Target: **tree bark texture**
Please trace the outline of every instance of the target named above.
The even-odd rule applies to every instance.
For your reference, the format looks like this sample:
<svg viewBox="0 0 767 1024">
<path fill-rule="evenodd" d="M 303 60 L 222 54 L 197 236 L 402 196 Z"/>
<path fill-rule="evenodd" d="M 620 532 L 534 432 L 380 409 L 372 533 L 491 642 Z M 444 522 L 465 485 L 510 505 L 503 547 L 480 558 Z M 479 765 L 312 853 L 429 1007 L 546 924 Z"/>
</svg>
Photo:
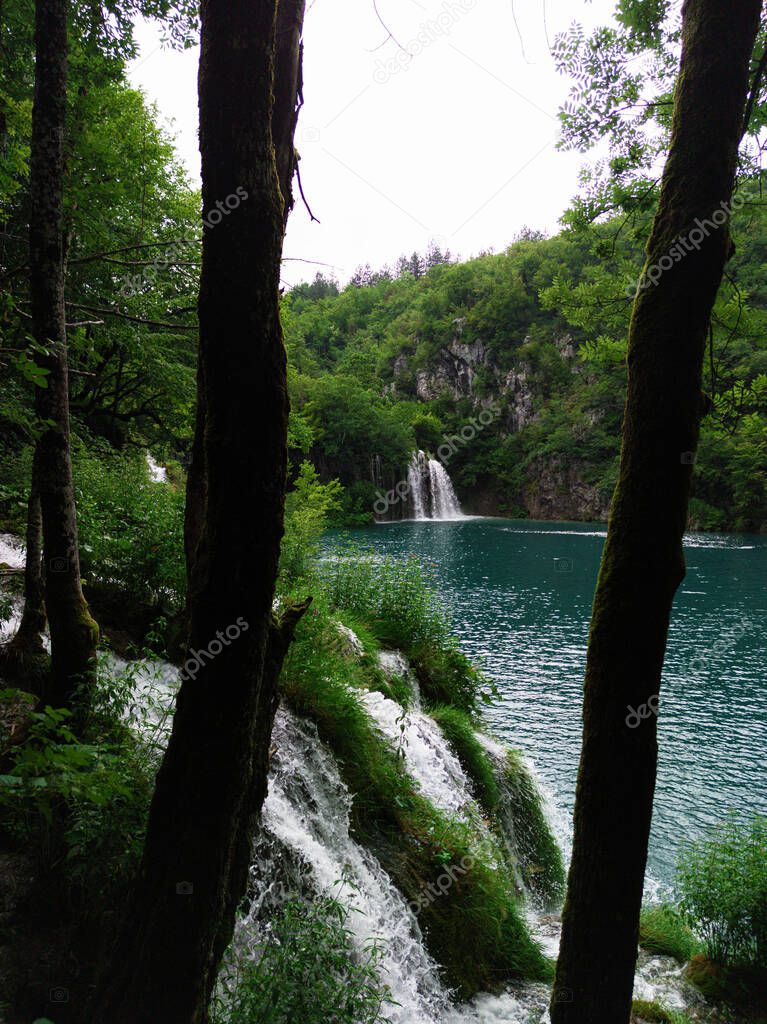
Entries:
<svg viewBox="0 0 767 1024">
<path fill-rule="evenodd" d="M 33 335 L 39 349 L 35 359 L 47 372 L 47 386 L 36 389 L 36 412 L 41 428 L 35 458 L 42 521 L 45 574 L 45 599 L 51 638 L 51 676 L 43 699 L 55 706 L 69 705 L 75 688 L 93 668 L 99 629 L 90 615 L 81 588 L 76 517 L 70 450 L 67 354 L 64 297 L 64 243 L 63 226 L 64 136 L 67 84 L 67 0 L 36 0 L 35 33 L 36 62 L 30 167 L 30 286 Z"/>
<path fill-rule="evenodd" d="M 573 852 L 563 922 L 563 931 L 551 1012 L 553 1024 L 627 1024 L 630 1014 L 641 904 L 656 775 L 656 715 L 672 600 L 685 571 L 682 544 L 687 518 L 691 474 L 702 412 L 701 373 L 709 320 L 731 245 L 726 214 L 731 199 L 748 85 L 748 68 L 758 28 L 761 4 L 756 0 L 724 5 L 715 0 L 686 0 L 683 11 L 683 48 L 675 101 L 671 145 L 663 177 L 659 205 L 648 247 L 644 284 L 637 293 L 630 330 L 628 357 L 628 388 L 620 469 L 594 601 L 586 667 L 582 749 L 576 797 Z"/>
<path fill-rule="evenodd" d="M 286 360 L 279 315 L 279 277 L 284 225 L 284 208 L 272 129 L 275 88 L 277 3 L 273 0 L 203 0 L 199 86 L 203 195 L 203 265 L 200 290 L 199 402 L 193 488 L 185 541 L 189 568 L 189 650 L 168 747 L 157 779 L 138 884 L 129 917 L 90 1019 L 100 1024 L 202 1024 L 221 959 L 232 936 L 236 909 L 245 892 L 255 822 L 264 797 L 277 681 L 283 657 L 305 605 L 287 609 L 278 620 L 272 612 L 283 524 L 288 406 Z"/>
</svg>

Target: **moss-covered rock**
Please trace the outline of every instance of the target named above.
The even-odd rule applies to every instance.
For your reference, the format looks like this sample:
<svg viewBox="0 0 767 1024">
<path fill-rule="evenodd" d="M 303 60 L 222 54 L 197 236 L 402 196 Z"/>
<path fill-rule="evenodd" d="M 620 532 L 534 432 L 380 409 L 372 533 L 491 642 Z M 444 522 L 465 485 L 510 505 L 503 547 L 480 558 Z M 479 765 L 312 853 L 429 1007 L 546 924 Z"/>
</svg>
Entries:
<svg viewBox="0 0 767 1024">
<path fill-rule="evenodd" d="M 543 798 L 532 774 L 518 751 L 508 749 L 500 773 L 500 798 L 496 812 L 506 834 L 510 836 L 518 860 L 521 866 L 525 885 L 532 895 L 547 909 L 558 908 L 564 896 L 566 876 L 563 856 L 544 812 Z"/>
<path fill-rule="evenodd" d="M 353 795 L 352 828 L 358 839 L 372 850 L 417 914 L 429 951 L 443 968 L 446 982 L 464 999 L 482 990 L 497 990 L 514 977 L 548 981 L 553 968 L 531 936 L 516 897 L 514 878 L 495 849 L 487 850 L 486 835 L 468 822 L 451 818 L 422 795 L 394 748 L 374 726 L 360 700 L 359 689 L 370 688 L 369 670 L 363 659 L 348 659 L 338 649 L 331 623 L 321 614 L 303 621 L 286 662 L 281 684 L 284 698 L 293 711 L 315 723 L 320 737 L 336 755 L 342 777 Z"/>
</svg>

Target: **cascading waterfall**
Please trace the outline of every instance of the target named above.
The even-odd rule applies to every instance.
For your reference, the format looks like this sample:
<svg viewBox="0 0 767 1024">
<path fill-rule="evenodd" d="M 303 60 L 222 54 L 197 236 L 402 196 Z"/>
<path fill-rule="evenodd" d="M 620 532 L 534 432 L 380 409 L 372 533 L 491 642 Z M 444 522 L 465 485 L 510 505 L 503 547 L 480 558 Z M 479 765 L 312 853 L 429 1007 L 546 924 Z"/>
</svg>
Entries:
<svg viewBox="0 0 767 1024">
<path fill-rule="evenodd" d="M 349 831 L 351 796 L 341 778 L 335 759 L 319 739 L 315 728 L 282 708 L 278 713 L 274 734 L 275 747 L 263 817 L 263 827 L 254 852 L 251 890 L 255 895 L 248 915 L 238 923 L 236 943 L 256 957 L 268 931 L 268 919 L 287 895 L 329 892 L 355 910 L 348 919 L 355 945 L 361 954 L 374 939 L 385 952 L 379 970 L 394 1002 L 383 1007 L 384 1017 L 395 1024 L 547 1024 L 550 990 L 543 984 L 523 984 L 498 995 L 482 994 L 466 1004 L 454 1005 L 424 944 L 416 917 L 373 854 L 356 842 Z M 401 751 L 408 770 L 428 799 L 451 816 L 471 820 L 475 830 L 482 816 L 470 781 L 435 721 L 414 703 L 410 710 L 377 692 L 360 692 L 360 699 L 379 730 Z M 662 997 L 671 1005 L 682 1009 L 685 1003 L 678 964 L 656 956 L 640 964 L 635 991 L 644 998 Z M 532 932 L 550 956 L 556 956 L 559 942 L 559 924 L 551 915 L 538 916 L 530 909 L 528 915 Z M 380 662 L 384 671 L 408 678 L 412 672 L 406 659 L 398 652 L 383 652 Z M 506 748 L 492 738 L 477 734 L 489 755 L 501 766 Z M 558 839 L 570 841 L 563 815 L 553 815 Z"/>
<path fill-rule="evenodd" d="M 501 1020 L 509 1024 L 526 1024 L 531 1010 L 545 1009 L 548 994 L 545 986 L 530 985 L 523 991 L 496 996 L 484 995 L 463 1006 L 452 1006 L 449 992 L 440 981 L 437 965 L 426 950 L 416 917 L 375 857 L 350 835 L 351 796 L 341 779 L 335 759 L 319 740 L 315 728 L 281 707 L 277 715 L 268 795 L 263 809 L 262 828 L 254 850 L 251 878 L 253 898 L 248 914 L 238 922 L 235 942 L 240 952 L 257 957 L 268 934 L 268 920 L 287 897 L 330 892 L 353 910 L 347 923 L 360 954 L 375 940 L 385 954 L 378 967 L 383 983 L 389 986 L 392 1002 L 383 1008 L 385 1018 L 395 1024 L 486 1024 Z M 362 693 L 361 699 L 381 731 L 389 738 L 402 737 L 406 765 L 424 792 L 436 805 L 456 816 L 476 819 L 479 813 L 469 780 L 433 719 L 418 711 L 407 712 L 395 702 L 377 693 Z M 405 719 L 404 735 L 399 729 Z"/>
<path fill-rule="evenodd" d="M 382 982 L 389 987 L 393 1002 L 385 1007 L 386 1018 L 396 1024 L 435 1024 L 445 1020 L 450 1008 L 448 996 L 440 982 L 437 966 L 425 949 L 416 917 L 374 856 L 350 836 L 351 797 L 340 777 L 334 758 L 321 743 L 314 727 L 280 708 L 273 735 L 276 751 L 272 760 L 268 795 L 263 809 L 262 828 L 255 848 L 251 874 L 255 898 L 246 917 L 239 921 L 235 940 L 239 948 L 256 956 L 268 930 L 268 917 L 288 895 L 329 892 L 352 909 L 347 922 L 360 953 L 375 940 L 384 954 L 378 966 Z"/>
<path fill-rule="evenodd" d="M 276 717 L 268 793 L 252 857 L 249 911 L 237 921 L 235 944 L 237 952 L 257 959 L 269 933 L 269 922 L 286 899 L 329 893 L 352 910 L 346 923 L 361 957 L 374 941 L 382 952 L 377 968 L 393 1000 L 382 1008 L 384 1017 L 393 1024 L 542 1024 L 549 1021 L 547 1008 L 550 992 L 544 984 L 524 984 L 497 995 L 481 994 L 467 1004 L 455 1005 L 440 978 L 438 966 L 427 951 L 415 914 L 374 855 L 354 839 L 350 830 L 351 795 L 342 780 L 334 756 L 320 740 L 315 727 L 282 707 Z M 468 820 L 476 830 L 481 814 L 469 779 L 435 721 L 421 710 L 417 684 L 409 663 L 399 651 L 380 652 L 379 664 L 386 673 L 410 680 L 413 691 L 410 710 L 377 692 L 360 692 L 360 699 L 383 736 L 400 748 L 408 770 L 427 798 L 449 815 Z M 106 670 L 118 676 L 129 670 L 136 702 L 151 709 L 142 727 L 151 731 L 159 748 L 166 742 L 179 669 L 165 662 L 127 664 L 109 655 L 101 663 Z M 634 993 L 645 999 L 661 998 L 673 1008 L 684 1009 L 692 998 L 675 961 L 641 954 Z M 550 955 L 556 956 L 560 927 L 552 916 L 537 917 L 529 911 L 531 930 Z M 0 535 L 0 560 L 15 567 L 23 563 L 23 548 L 15 538 Z M 492 738 L 477 734 L 488 754 L 501 766 L 506 748 Z M 553 816 L 559 841 L 568 840 L 568 829 L 561 815 Z"/>
<path fill-rule="evenodd" d="M 0 565 L 6 566 L 10 569 L 19 570 L 23 569 L 25 561 L 25 547 L 19 539 L 9 534 L 0 534 Z M 23 598 L 17 594 L 12 594 L 8 599 L 7 618 L 0 620 L 0 643 L 10 640 L 16 632 L 20 623 L 23 610 Z"/>
<path fill-rule="evenodd" d="M 437 460 L 429 458 L 424 451 L 420 450 L 413 454 L 408 469 L 407 479 L 414 520 L 454 520 L 464 518 L 450 478 L 442 463 Z"/>
</svg>

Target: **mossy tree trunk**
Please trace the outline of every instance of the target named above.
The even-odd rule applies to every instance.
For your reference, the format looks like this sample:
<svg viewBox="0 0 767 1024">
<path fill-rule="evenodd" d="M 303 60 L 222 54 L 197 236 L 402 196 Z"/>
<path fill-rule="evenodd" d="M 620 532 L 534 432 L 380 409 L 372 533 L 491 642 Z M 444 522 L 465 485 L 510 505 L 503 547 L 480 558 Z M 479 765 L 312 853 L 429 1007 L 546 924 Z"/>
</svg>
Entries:
<svg viewBox="0 0 767 1024">
<path fill-rule="evenodd" d="M 36 444 L 35 465 L 42 521 L 45 574 L 45 599 L 51 638 L 51 675 L 43 699 L 55 706 L 69 705 L 75 686 L 92 671 L 99 630 L 90 615 L 81 588 L 75 504 L 70 452 L 68 372 L 64 298 L 64 242 L 63 221 L 64 137 L 67 83 L 67 0 L 35 0 L 35 79 L 30 168 L 30 287 L 33 335 L 38 346 L 36 360 L 47 372 L 46 386 L 37 388 L 35 406 L 42 431 Z"/>
<path fill-rule="evenodd" d="M 272 611 L 283 525 L 288 406 L 286 358 L 279 319 L 279 279 L 285 208 L 279 180 L 272 124 L 277 44 L 277 0 L 203 0 L 199 85 L 203 194 L 203 265 L 199 299 L 200 359 L 195 473 L 185 540 L 189 570 L 189 669 L 179 692 L 169 745 L 157 778 L 139 877 L 128 918 L 89 1018 L 98 1024 L 202 1024 L 221 958 L 232 936 L 237 905 L 245 892 L 254 824 L 264 796 L 278 673 L 304 605 L 289 609 L 277 620 Z"/>
<path fill-rule="evenodd" d="M 278 178 L 283 207 L 283 226 L 287 225 L 288 216 L 294 204 L 292 184 L 297 164 L 294 137 L 302 95 L 302 62 L 303 52 L 301 40 L 305 10 L 305 0 L 277 0 L 277 13 L 274 64 L 274 101 L 271 114 L 272 134 Z M 206 416 L 205 411 L 205 389 L 202 376 L 203 367 L 198 363 L 196 419 L 191 461 L 187 477 L 185 531 L 185 553 L 188 578 L 191 578 L 193 562 L 202 531 L 207 491 L 207 473 L 204 442 Z"/>
<path fill-rule="evenodd" d="M 720 0 L 686 0 L 683 11 L 683 45 L 670 148 L 645 266 L 663 268 L 657 283 L 638 290 L 630 326 L 627 398 L 620 469 L 594 601 L 585 680 L 583 742 L 576 798 L 573 853 L 563 920 L 563 933 L 551 1010 L 553 1024 L 626 1024 L 629 1020 L 637 950 L 638 928 L 655 784 L 657 752 L 655 713 L 642 718 L 640 709 L 657 706 L 672 600 L 685 571 L 681 539 L 686 525 L 692 464 L 704 405 L 701 389 L 702 364 L 709 319 L 731 245 L 724 208 L 731 198 L 748 87 L 748 68 L 759 24 L 760 0 L 721 5 Z M 674 260 L 678 238 L 695 238 L 699 244 Z"/>
</svg>

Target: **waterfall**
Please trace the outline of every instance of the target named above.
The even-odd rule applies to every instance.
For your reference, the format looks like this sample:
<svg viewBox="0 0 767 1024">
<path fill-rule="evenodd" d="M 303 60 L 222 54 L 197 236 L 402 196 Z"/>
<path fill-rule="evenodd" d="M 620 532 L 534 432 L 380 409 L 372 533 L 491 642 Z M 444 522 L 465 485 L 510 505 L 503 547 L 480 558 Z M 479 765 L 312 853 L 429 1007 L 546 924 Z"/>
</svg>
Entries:
<svg viewBox="0 0 767 1024">
<path fill-rule="evenodd" d="M 153 482 L 166 483 L 167 481 L 167 471 L 165 467 L 158 464 L 149 452 L 146 453 L 146 459 L 150 478 Z"/>
<path fill-rule="evenodd" d="M 454 520 L 463 518 L 459 502 L 449 476 L 442 463 L 434 459 L 430 459 L 424 451 L 420 450 L 413 454 L 408 468 L 407 481 L 412 502 L 413 518 L 417 520 Z"/>
<path fill-rule="evenodd" d="M 268 928 L 269 915 L 290 895 L 328 892 L 352 909 L 347 922 L 356 948 L 362 951 L 375 939 L 384 952 L 378 967 L 383 983 L 388 985 L 393 1003 L 384 1007 L 385 1018 L 395 1024 L 436 1024 L 445 1020 L 450 1008 L 449 996 L 440 981 L 437 966 L 426 951 L 416 917 L 375 857 L 350 836 L 351 795 L 342 781 L 334 757 L 321 743 L 314 727 L 281 708 L 278 713 L 272 738 L 276 748 L 271 765 L 268 794 L 263 810 L 262 825 L 254 852 L 251 879 L 255 897 L 247 915 L 238 922 L 235 941 L 240 950 L 257 956 Z"/>
<path fill-rule="evenodd" d="M 450 478 L 443 465 L 437 460 L 429 460 L 429 477 L 432 500 L 432 519 L 451 519 L 462 518 L 461 509 Z"/>
</svg>

